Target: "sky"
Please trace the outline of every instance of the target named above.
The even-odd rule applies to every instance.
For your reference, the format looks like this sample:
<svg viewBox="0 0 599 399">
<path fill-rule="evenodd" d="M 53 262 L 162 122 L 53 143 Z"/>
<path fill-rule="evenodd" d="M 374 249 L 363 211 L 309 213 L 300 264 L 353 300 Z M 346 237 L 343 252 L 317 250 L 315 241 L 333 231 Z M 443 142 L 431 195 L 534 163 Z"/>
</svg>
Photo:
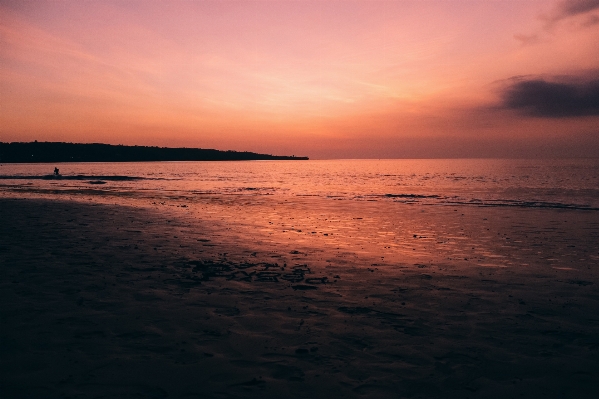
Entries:
<svg viewBox="0 0 599 399">
<path fill-rule="evenodd" d="M 599 156 L 599 0 L 402 0 L 120 1 L 0 1 L 0 141 L 51 141 L 210 148 L 318 158 L 580 157 Z"/>
</svg>

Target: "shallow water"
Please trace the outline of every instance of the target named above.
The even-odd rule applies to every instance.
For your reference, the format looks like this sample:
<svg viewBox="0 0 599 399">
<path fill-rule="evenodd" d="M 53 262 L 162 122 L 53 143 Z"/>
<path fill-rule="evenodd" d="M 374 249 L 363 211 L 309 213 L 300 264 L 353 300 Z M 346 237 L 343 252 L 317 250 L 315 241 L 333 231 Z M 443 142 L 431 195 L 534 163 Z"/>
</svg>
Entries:
<svg viewBox="0 0 599 399">
<path fill-rule="evenodd" d="M 355 160 L 309 161 L 102 163 L 58 164 L 63 178 L 56 179 L 47 174 L 55 166 L 46 164 L 4 164 L 0 169 L 0 194 L 12 196 L 39 196 L 52 198 L 99 201 L 105 203 L 155 208 L 161 213 L 173 213 L 184 219 L 210 221 L 218 242 L 231 248 L 245 246 L 249 251 L 287 253 L 294 251 L 304 253 L 317 251 L 323 255 L 311 261 L 324 263 L 347 262 L 348 255 L 357 266 L 446 263 L 498 267 L 519 267 L 531 265 L 578 270 L 589 262 L 595 265 L 599 259 L 595 244 L 599 238 L 599 159 L 578 160 Z"/>
<path fill-rule="evenodd" d="M 63 178 L 54 180 L 51 175 L 54 165 L 44 164 L 4 164 L 0 166 L 0 184 L 3 189 L 34 189 L 47 190 L 100 189 L 106 193 L 117 194 L 121 192 L 145 197 L 169 195 L 174 198 L 178 196 L 227 195 L 275 195 L 281 197 L 306 197 L 331 200 L 378 201 L 436 205 L 512 206 L 523 207 L 599 209 L 599 159 L 563 160 L 484 160 L 340 160 L 316 161 L 188 162 L 110 163 L 80 163 L 58 164 Z"/>
</svg>

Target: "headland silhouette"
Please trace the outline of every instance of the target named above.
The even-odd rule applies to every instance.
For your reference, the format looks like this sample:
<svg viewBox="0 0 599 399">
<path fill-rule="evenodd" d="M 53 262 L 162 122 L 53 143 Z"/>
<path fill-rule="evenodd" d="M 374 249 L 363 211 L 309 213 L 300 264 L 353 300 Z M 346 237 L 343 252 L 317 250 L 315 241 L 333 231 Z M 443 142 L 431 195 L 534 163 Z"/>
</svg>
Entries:
<svg viewBox="0 0 599 399">
<path fill-rule="evenodd" d="M 282 156 L 249 152 L 229 151 L 224 151 L 213 149 L 189 148 L 178 148 L 139 146 L 114 145 L 95 143 L 89 144 L 57 142 L 24 142 L 0 143 L 0 163 L 39 163 L 62 162 L 136 162 L 159 161 L 235 161 L 258 160 L 308 160 L 308 157 Z"/>
</svg>

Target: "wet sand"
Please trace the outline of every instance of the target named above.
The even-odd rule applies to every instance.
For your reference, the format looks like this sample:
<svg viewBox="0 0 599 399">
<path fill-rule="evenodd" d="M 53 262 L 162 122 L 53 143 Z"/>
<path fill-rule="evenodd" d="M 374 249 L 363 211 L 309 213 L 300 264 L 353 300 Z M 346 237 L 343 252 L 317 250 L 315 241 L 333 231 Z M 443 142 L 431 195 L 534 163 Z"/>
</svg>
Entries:
<svg viewBox="0 0 599 399">
<path fill-rule="evenodd" d="M 249 221 L 239 220 L 243 214 L 209 216 L 204 209 L 173 207 L 166 212 L 159 206 L 135 207 L 78 201 L 0 198 L 0 389 L 3 397 L 232 398 L 324 397 L 387 398 L 504 398 L 509 397 L 594 398 L 599 390 L 599 311 L 598 246 L 599 219 L 597 212 L 446 207 L 406 208 L 397 241 L 385 240 L 386 230 L 368 219 L 377 211 L 376 204 L 357 204 L 365 216 L 332 228 L 337 219 L 359 214 L 356 209 L 300 219 L 285 221 L 286 211 L 267 213 L 268 203 Z M 262 229 L 255 223 L 261 211 L 265 217 Z"/>
</svg>

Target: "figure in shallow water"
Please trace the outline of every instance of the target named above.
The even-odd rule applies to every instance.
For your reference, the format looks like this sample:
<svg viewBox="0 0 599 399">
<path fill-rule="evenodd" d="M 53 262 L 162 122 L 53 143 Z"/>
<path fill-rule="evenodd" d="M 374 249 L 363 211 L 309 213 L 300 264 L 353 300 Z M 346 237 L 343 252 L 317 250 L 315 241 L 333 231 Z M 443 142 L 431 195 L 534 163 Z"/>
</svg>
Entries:
<svg viewBox="0 0 599 399">
<path fill-rule="evenodd" d="M 54 175 L 57 176 L 59 175 L 59 170 L 56 166 L 54 169 Z"/>
</svg>

